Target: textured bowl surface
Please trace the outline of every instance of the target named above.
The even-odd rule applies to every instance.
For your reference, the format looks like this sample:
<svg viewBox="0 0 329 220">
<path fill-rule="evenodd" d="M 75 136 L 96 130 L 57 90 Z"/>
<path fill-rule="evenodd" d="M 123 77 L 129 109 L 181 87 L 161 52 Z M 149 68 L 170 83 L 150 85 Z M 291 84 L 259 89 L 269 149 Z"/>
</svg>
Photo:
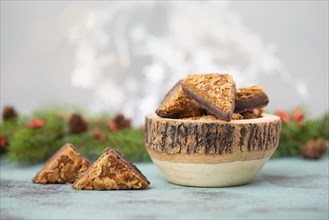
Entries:
<svg viewBox="0 0 329 220">
<path fill-rule="evenodd" d="M 237 120 L 233 120 L 229 122 L 222 121 L 210 116 L 206 116 L 197 118 L 177 119 L 173 119 L 161 118 L 154 114 L 146 116 L 145 122 L 145 146 L 152 160 L 161 171 L 164 176 L 169 182 L 181 185 L 207 187 L 219 187 L 239 185 L 249 183 L 257 174 L 276 149 L 278 145 L 281 128 L 281 121 L 279 117 L 269 114 L 263 114 L 263 117 L 255 119 Z"/>
</svg>

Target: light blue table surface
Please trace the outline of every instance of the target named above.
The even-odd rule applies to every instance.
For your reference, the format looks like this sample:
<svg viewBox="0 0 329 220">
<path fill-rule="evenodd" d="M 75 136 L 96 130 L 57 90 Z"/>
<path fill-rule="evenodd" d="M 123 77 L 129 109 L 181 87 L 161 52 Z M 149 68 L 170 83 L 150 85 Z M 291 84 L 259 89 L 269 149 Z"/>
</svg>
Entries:
<svg viewBox="0 0 329 220">
<path fill-rule="evenodd" d="M 328 219 L 328 154 L 320 160 L 313 161 L 297 158 L 273 159 L 266 164 L 252 183 L 242 186 L 219 188 L 209 188 L 187 187 L 170 184 L 163 177 L 159 170 L 151 163 L 135 165 L 146 175 L 151 182 L 150 188 L 146 190 L 132 191 L 81 191 L 73 189 L 70 184 L 62 185 L 41 185 L 32 183 L 31 178 L 41 169 L 42 165 L 24 167 L 9 163 L 1 159 L 1 219 L 123 219 L 226 219 L 230 218 L 241 219 Z"/>
</svg>

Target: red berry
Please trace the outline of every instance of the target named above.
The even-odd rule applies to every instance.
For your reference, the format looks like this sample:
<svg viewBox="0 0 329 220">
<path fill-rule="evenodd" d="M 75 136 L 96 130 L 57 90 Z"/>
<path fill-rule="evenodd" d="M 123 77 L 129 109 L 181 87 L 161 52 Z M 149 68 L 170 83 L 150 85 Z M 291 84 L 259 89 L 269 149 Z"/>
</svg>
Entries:
<svg viewBox="0 0 329 220">
<path fill-rule="evenodd" d="M 116 124 L 112 121 L 111 121 L 108 123 L 108 127 L 110 131 L 114 133 L 115 132 L 119 129 L 118 128 Z"/>
<path fill-rule="evenodd" d="M 275 111 L 275 114 L 279 116 L 283 122 L 288 123 L 290 122 L 290 117 L 288 113 L 282 110 L 279 110 Z"/>
<path fill-rule="evenodd" d="M 94 138 L 98 140 L 103 140 L 107 139 L 107 136 L 103 133 L 96 133 L 95 135 L 94 133 Z"/>
<path fill-rule="evenodd" d="M 5 148 L 7 144 L 7 140 L 5 136 L 1 135 L 0 136 L 0 149 L 4 149 Z"/>
<path fill-rule="evenodd" d="M 31 128 L 39 128 L 44 126 L 45 125 L 45 121 L 41 119 L 37 119 L 33 120 L 28 123 L 28 127 Z"/>
<path fill-rule="evenodd" d="M 292 116 L 294 120 L 295 121 L 296 121 L 298 125 L 302 126 L 303 124 L 303 120 L 304 116 L 300 108 L 298 107 L 296 108 L 295 108 Z"/>
</svg>

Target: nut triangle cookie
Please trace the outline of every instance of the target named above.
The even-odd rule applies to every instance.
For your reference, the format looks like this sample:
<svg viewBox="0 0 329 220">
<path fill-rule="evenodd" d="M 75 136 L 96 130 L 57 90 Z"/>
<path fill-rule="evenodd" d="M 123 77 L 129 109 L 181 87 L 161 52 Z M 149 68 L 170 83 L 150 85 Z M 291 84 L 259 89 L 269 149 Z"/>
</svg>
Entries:
<svg viewBox="0 0 329 220">
<path fill-rule="evenodd" d="M 182 118 L 191 117 L 202 116 L 204 111 L 202 107 L 202 106 L 192 99 L 189 98 L 184 92 L 180 83 L 182 81 L 179 81 L 179 82 L 175 84 L 173 88 L 167 93 L 159 107 L 157 108 L 156 113 L 159 116 L 165 118 Z"/>
<path fill-rule="evenodd" d="M 143 189 L 148 187 L 150 183 L 146 177 L 141 173 L 141 171 L 117 151 L 109 147 L 103 151 L 101 156 L 95 162 L 72 186 L 73 188 L 81 190 L 104 190 L 139 189 Z"/>
<path fill-rule="evenodd" d="M 256 85 L 252 86 L 237 88 L 236 93 L 235 108 L 234 112 L 237 113 L 247 112 L 252 110 L 258 108 L 258 109 L 263 108 L 269 103 L 269 99 L 263 88 L 260 86 Z"/>
<path fill-rule="evenodd" d="M 183 90 L 187 96 L 196 101 L 205 109 L 210 113 L 225 121 L 229 121 L 231 120 L 235 105 L 235 94 L 236 90 L 235 83 L 232 76 L 228 74 L 209 73 L 211 74 L 192 74 L 186 77 L 181 83 Z"/>
<path fill-rule="evenodd" d="M 32 180 L 32 182 L 37 183 L 43 184 L 54 183 L 73 183 L 77 178 L 81 176 L 83 172 L 87 170 L 90 164 L 89 160 L 79 153 L 75 147 L 70 144 L 66 144 L 60 149 L 47 161 L 45 165 L 36 175 Z"/>
</svg>

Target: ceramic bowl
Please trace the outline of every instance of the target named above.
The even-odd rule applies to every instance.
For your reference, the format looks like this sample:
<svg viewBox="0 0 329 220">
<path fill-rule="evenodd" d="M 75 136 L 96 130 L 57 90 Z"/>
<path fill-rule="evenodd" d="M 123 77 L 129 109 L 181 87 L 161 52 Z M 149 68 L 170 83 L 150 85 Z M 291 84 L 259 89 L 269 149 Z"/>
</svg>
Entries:
<svg viewBox="0 0 329 220">
<path fill-rule="evenodd" d="M 196 118 L 176 119 L 160 118 L 156 114 L 152 114 L 145 117 L 145 146 L 152 160 L 169 182 L 180 185 L 206 187 L 220 187 L 240 185 L 251 182 L 271 156 L 278 146 L 281 129 L 281 121 L 279 117 L 271 114 L 265 114 L 260 118 L 254 119 L 232 120 L 228 122 L 216 119 L 212 116 L 207 116 Z"/>
</svg>

